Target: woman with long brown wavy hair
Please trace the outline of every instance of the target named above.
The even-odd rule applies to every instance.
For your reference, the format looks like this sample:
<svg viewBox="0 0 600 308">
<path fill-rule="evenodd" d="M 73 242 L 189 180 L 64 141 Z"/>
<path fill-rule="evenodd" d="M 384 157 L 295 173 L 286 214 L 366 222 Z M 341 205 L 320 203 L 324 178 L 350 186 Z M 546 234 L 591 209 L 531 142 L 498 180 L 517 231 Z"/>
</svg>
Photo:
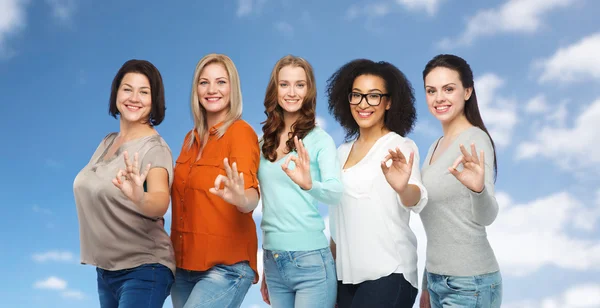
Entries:
<svg viewBox="0 0 600 308">
<path fill-rule="evenodd" d="M 279 60 L 272 71 L 264 102 L 267 119 L 263 124 L 262 152 L 258 175 L 261 190 L 263 209 L 262 221 L 264 257 L 264 277 L 261 289 L 263 299 L 274 307 L 333 307 L 336 299 L 336 282 L 335 264 L 324 233 L 325 225 L 317 206 L 319 202 L 335 205 L 339 202 L 343 189 L 339 175 L 339 164 L 333 139 L 322 129 L 315 125 L 316 90 L 313 69 L 307 61 L 301 58 L 289 55 Z"/>
</svg>

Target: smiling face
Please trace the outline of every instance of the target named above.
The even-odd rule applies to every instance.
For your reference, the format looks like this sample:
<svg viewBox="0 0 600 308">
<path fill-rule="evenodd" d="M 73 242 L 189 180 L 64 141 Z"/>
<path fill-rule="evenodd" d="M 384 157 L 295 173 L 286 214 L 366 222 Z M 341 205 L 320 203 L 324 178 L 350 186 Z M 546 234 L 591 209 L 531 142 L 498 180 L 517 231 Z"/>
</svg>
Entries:
<svg viewBox="0 0 600 308">
<path fill-rule="evenodd" d="M 284 113 L 295 114 L 301 109 L 308 91 L 306 71 L 301 67 L 287 65 L 280 69 L 278 76 L 278 104 L 284 111 Z"/>
<path fill-rule="evenodd" d="M 385 112 L 390 109 L 391 105 L 390 98 L 383 94 L 388 94 L 384 79 L 378 76 L 370 75 L 359 75 L 354 81 L 352 88 L 352 92 L 349 96 L 349 104 L 353 118 L 361 129 L 380 128 L 384 127 Z M 367 94 L 367 97 L 362 97 L 362 94 Z M 353 102 L 359 104 L 350 104 Z M 377 106 L 371 106 L 379 103 Z M 368 98 L 369 103 L 366 102 Z"/>
<path fill-rule="evenodd" d="M 425 78 L 425 83 L 426 99 L 429 111 L 443 124 L 451 123 L 456 118 L 464 115 L 465 102 L 470 98 L 472 92 L 472 88 L 464 88 L 458 72 L 449 68 L 441 67 L 436 67 L 429 72 Z"/>
<path fill-rule="evenodd" d="M 224 66 L 219 63 L 213 63 L 206 66 L 201 73 L 197 85 L 197 93 L 199 102 L 206 111 L 208 116 L 223 115 L 227 113 L 229 109 L 231 88 L 228 74 Z"/>
<path fill-rule="evenodd" d="M 145 75 L 138 73 L 126 73 L 119 86 L 116 98 L 116 106 L 122 120 L 130 122 L 144 122 L 148 120 L 152 105 L 152 100 L 150 84 L 148 79 Z"/>
</svg>

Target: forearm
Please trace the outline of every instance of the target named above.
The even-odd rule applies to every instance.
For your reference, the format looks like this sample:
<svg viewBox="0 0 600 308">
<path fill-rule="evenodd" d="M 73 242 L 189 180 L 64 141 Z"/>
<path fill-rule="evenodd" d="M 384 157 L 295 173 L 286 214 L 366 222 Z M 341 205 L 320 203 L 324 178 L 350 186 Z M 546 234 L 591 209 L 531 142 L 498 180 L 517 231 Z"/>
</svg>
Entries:
<svg viewBox="0 0 600 308">
<path fill-rule="evenodd" d="M 420 188 L 416 185 L 412 184 L 410 184 L 401 192 L 396 191 L 398 194 L 403 205 L 409 207 L 415 206 L 421 199 L 421 192 Z"/>
<path fill-rule="evenodd" d="M 169 206 L 170 198 L 170 194 L 167 192 L 145 192 L 140 202 L 136 204 L 140 211 L 145 215 L 151 217 L 160 217 L 164 216 Z"/>
<path fill-rule="evenodd" d="M 248 213 L 252 211 L 257 207 L 259 199 L 258 191 L 254 188 L 250 188 L 245 190 L 244 195 L 245 193 L 245 197 L 244 200 L 239 203 L 241 204 L 234 204 L 240 212 L 244 213 Z"/>
</svg>

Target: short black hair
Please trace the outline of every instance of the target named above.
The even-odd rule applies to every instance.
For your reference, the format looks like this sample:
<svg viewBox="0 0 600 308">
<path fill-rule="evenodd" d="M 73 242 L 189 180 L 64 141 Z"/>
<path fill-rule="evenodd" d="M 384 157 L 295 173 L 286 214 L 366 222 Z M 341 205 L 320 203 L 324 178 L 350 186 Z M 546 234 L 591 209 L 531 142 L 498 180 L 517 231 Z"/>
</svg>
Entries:
<svg viewBox="0 0 600 308">
<path fill-rule="evenodd" d="M 403 73 L 396 66 L 384 61 L 376 62 L 366 59 L 356 59 L 346 64 L 339 69 L 328 79 L 327 84 L 326 92 L 329 102 L 329 111 L 334 117 L 346 132 L 346 141 L 354 139 L 359 133 L 359 127 L 352 115 L 350 105 L 348 101 L 348 96 L 352 89 L 353 84 L 356 78 L 363 75 L 371 75 L 380 77 L 384 80 L 385 86 L 389 94 L 391 104 L 390 109 L 386 111 L 384 118 L 384 124 L 386 128 L 402 136 L 405 136 L 412 131 L 416 119 L 416 115 L 414 91 L 411 84 Z"/>
<path fill-rule="evenodd" d="M 127 73 L 137 73 L 145 75 L 149 80 L 151 91 L 151 110 L 149 116 L 148 123 L 152 126 L 158 126 L 164 119 L 166 110 L 164 88 L 162 77 L 158 69 L 151 63 L 145 60 L 141 60 L 131 59 L 123 64 L 112 81 L 110 98 L 109 103 L 109 114 L 115 118 L 119 115 L 119 113 L 116 102 L 117 93 L 123 78 Z"/>
</svg>

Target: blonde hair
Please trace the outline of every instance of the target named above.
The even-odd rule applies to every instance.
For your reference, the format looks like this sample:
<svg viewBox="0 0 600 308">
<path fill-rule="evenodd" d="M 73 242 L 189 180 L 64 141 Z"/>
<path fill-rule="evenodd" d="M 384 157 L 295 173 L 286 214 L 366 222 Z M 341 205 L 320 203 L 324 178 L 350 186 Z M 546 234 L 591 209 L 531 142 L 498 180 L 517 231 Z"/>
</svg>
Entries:
<svg viewBox="0 0 600 308">
<path fill-rule="evenodd" d="M 240 119 L 242 114 L 242 100 L 241 87 L 238 72 L 233 62 L 228 56 L 221 54 L 208 54 L 201 59 L 198 63 L 195 70 L 193 79 L 190 99 L 191 103 L 191 108 L 194 124 L 194 128 L 200 138 L 199 143 L 200 152 L 199 157 L 201 156 L 203 148 L 208 139 L 208 135 L 209 127 L 207 126 L 206 111 L 199 101 L 198 97 L 197 88 L 200 76 L 204 68 L 209 65 L 217 63 L 223 65 L 228 74 L 230 89 L 230 95 L 229 110 L 222 126 L 217 129 L 217 135 L 220 139 L 232 123 Z M 187 145 L 189 150 L 192 147 L 196 139 L 194 134 L 191 135 Z"/>
</svg>

